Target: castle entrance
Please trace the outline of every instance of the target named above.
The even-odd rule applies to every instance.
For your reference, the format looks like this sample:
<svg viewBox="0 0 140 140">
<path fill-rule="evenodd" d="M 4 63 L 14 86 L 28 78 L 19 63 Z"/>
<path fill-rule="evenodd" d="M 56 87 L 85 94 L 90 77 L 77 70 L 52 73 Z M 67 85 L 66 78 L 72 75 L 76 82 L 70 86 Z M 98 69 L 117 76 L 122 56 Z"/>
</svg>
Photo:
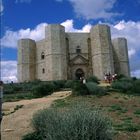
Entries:
<svg viewBox="0 0 140 140">
<path fill-rule="evenodd" d="M 78 68 L 75 73 L 76 79 L 78 79 L 79 81 L 80 78 L 85 76 L 85 75 L 84 71 L 80 68 Z"/>
</svg>

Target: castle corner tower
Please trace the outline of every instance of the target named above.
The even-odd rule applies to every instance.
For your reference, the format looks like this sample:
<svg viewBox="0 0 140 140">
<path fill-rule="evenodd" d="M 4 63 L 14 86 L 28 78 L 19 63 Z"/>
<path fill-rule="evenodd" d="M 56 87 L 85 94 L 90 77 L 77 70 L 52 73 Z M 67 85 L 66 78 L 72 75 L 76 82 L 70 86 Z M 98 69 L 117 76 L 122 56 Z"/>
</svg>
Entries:
<svg viewBox="0 0 140 140">
<path fill-rule="evenodd" d="M 67 78 L 67 68 L 66 51 L 66 43 L 65 32 L 65 28 L 62 26 L 58 24 L 51 24 L 46 27 L 46 34 L 45 39 L 47 40 L 47 44 L 46 59 L 47 70 L 49 75 L 48 78 L 48 80 L 66 80 Z"/>
<path fill-rule="evenodd" d="M 110 27 L 107 25 L 97 25 L 92 27 L 90 32 L 91 44 L 92 59 L 93 73 L 96 76 L 100 79 L 104 79 L 104 75 L 105 73 L 109 73 L 113 74 L 114 72 L 113 60 L 112 49 L 111 38 L 110 31 Z"/>
<path fill-rule="evenodd" d="M 114 57 L 114 63 L 115 73 L 120 74 L 122 74 L 126 76 L 130 76 L 129 62 L 128 55 L 127 40 L 124 38 L 116 38 L 112 40 Z"/>
<path fill-rule="evenodd" d="M 36 44 L 34 40 L 28 39 L 21 39 L 19 40 L 18 41 L 18 81 L 20 82 L 31 81 L 35 80 L 35 74 L 36 70 L 35 72 L 36 68 L 35 70 L 36 58 Z"/>
</svg>

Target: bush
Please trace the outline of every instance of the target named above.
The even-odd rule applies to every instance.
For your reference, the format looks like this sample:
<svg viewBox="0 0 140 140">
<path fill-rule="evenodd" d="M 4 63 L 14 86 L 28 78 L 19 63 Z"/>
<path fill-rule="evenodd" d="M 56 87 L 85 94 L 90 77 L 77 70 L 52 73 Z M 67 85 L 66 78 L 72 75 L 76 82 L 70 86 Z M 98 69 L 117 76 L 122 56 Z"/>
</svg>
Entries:
<svg viewBox="0 0 140 140">
<path fill-rule="evenodd" d="M 140 94 L 140 78 L 139 80 L 135 80 L 133 86 L 132 91 L 135 93 Z"/>
<path fill-rule="evenodd" d="M 35 86 L 32 90 L 33 95 L 37 97 L 40 97 L 45 96 L 50 94 L 54 91 L 55 87 L 56 86 L 52 83 L 48 83 L 50 82 L 46 83 L 42 83 L 37 86 Z"/>
<path fill-rule="evenodd" d="M 39 134 L 34 132 L 35 133 L 30 133 L 24 136 L 23 136 L 22 140 L 43 140 Z"/>
<path fill-rule="evenodd" d="M 41 137 L 41 140 L 89 140 L 111 140 L 113 135 L 112 131 L 112 127 L 110 121 L 105 117 L 98 111 L 90 108 L 86 105 L 77 105 L 77 104 L 72 107 L 66 110 L 61 111 L 63 110 L 53 109 L 54 108 L 42 110 L 35 114 L 33 117 L 32 123 L 35 130 Z"/>
<path fill-rule="evenodd" d="M 22 86 L 20 84 L 14 83 L 10 83 L 12 84 L 4 84 L 4 94 L 13 94 L 22 90 Z"/>
<path fill-rule="evenodd" d="M 117 89 L 121 92 L 127 93 L 129 91 L 130 92 L 133 86 L 134 85 L 130 82 L 122 81 L 116 81 L 111 84 L 112 88 Z"/>
<path fill-rule="evenodd" d="M 88 78 L 87 81 L 88 82 L 93 82 L 99 84 L 99 80 L 96 76 L 92 76 Z"/>
<path fill-rule="evenodd" d="M 58 81 L 53 81 L 53 83 L 55 86 L 55 90 L 60 90 L 62 87 L 63 89 L 66 81 L 64 80 L 56 80 Z"/>
<path fill-rule="evenodd" d="M 116 79 L 119 80 L 126 77 L 126 76 L 122 74 L 118 74 L 120 75 L 117 75 Z"/>
<path fill-rule="evenodd" d="M 76 82 L 75 82 L 72 88 L 72 90 L 73 94 L 78 95 L 89 95 L 88 89 L 87 89 L 86 85 L 78 81 Z"/>
<path fill-rule="evenodd" d="M 87 85 L 86 86 L 90 95 L 105 95 L 106 91 L 101 87 L 99 87 L 96 83 L 90 82 L 89 82 L 85 84 Z"/>
<path fill-rule="evenodd" d="M 123 82 L 127 82 L 132 83 L 134 81 L 130 78 L 128 77 L 124 77 L 120 79 L 117 81 Z"/>
<path fill-rule="evenodd" d="M 67 80 L 64 86 L 66 88 L 72 88 L 75 82 L 72 80 Z"/>
<path fill-rule="evenodd" d="M 129 78 L 125 77 L 126 78 L 122 78 L 114 82 L 113 82 L 111 86 L 112 86 L 112 88 L 119 90 L 121 92 L 132 94 L 140 94 L 140 79 Z"/>
</svg>

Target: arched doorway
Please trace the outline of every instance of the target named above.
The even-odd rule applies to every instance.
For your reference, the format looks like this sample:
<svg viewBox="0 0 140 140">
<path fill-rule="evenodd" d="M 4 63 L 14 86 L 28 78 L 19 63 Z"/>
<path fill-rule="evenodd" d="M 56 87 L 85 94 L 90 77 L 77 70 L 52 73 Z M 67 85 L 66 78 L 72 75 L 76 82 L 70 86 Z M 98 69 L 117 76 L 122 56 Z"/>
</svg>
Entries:
<svg viewBox="0 0 140 140">
<path fill-rule="evenodd" d="M 85 77 L 83 76 L 85 75 L 83 70 L 80 68 L 78 68 L 75 73 L 76 79 L 78 79 L 78 81 L 81 77 Z"/>
</svg>

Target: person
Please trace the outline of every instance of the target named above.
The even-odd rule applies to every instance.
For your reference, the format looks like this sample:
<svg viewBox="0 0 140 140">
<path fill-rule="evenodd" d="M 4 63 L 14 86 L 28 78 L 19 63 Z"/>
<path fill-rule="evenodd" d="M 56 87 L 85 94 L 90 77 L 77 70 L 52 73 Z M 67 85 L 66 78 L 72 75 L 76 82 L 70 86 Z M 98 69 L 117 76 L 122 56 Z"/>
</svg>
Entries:
<svg viewBox="0 0 140 140">
<path fill-rule="evenodd" d="M 107 72 L 106 74 L 105 72 L 104 77 L 105 82 L 107 82 Z"/>
<path fill-rule="evenodd" d="M 113 74 L 112 76 L 112 80 L 115 81 L 117 78 L 117 74 Z"/>
<path fill-rule="evenodd" d="M 83 76 L 83 84 L 87 83 L 86 82 L 86 80 Z"/>
<path fill-rule="evenodd" d="M 83 83 L 83 77 L 80 77 L 80 83 Z"/>
<path fill-rule="evenodd" d="M 107 78 L 109 83 L 111 83 L 112 79 L 112 75 L 110 73 L 110 71 Z"/>
</svg>

